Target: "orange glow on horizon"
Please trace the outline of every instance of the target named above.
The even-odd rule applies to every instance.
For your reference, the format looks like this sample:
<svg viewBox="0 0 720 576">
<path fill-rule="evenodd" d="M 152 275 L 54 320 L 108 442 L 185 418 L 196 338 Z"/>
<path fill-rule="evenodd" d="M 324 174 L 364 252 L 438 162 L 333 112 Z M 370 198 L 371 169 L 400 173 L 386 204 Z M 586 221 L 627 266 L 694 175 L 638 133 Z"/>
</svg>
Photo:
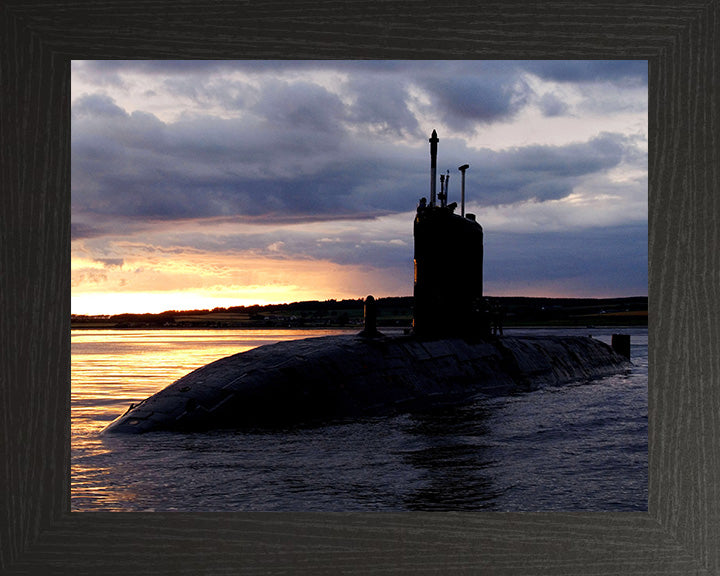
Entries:
<svg viewBox="0 0 720 576">
<path fill-rule="evenodd" d="M 111 315 L 125 313 L 156 313 L 172 310 L 195 310 L 255 305 L 279 304 L 310 300 L 349 299 L 363 298 L 368 295 L 403 295 L 412 293 L 412 272 L 379 270 L 315 260 L 288 260 L 206 253 L 202 254 L 183 254 L 181 258 L 165 258 L 153 262 L 143 259 L 125 259 L 121 265 L 108 265 L 76 258 L 72 264 L 73 283 L 71 299 L 71 313 L 79 315 Z"/>
<path fill-rule="evenodd" d="M 157 313 L 173 310 L 183 311 L 233 307 L 240 306 L 279 304 L 307 300 L 326 300 L 332 297 L 316 297 L 316 293 L 305 295 L 297 292 L 297 297 L 284 297 L 285 292 L 268 290 L 266 286 L 263 290 L 264 296 L 260 295 L 256 297 L 234 297 L 229 295 L 215 296 L 194 292 L 184 292 L 102 293 L 89 293 L 73 295 L 71 299 L 71 306 L 72 314 L 83 315 L 113 315 L 125 313 Z"/>
<path fill-rule="evenodd" d="M 71 312 L 77 315 L 112 315 L 126 313 L 158 313 L 171 310 L 198 310 L 242 306 L 279 304 L 303 301 L 357 299 L 371 294 L 378 298 L 389 296 L 410 296 L 413 291 L 413 266 L 410 258 L 407 267 L 385 268 L 336 263 L 325 260 L 291 259 L 278 244 L 275 257 L 252 253 L 223 252 L 219 253 L 183 248 L 155 249 L 152 245 L 125 241 L 113 255 L 122 254 L 122 258 L 89 259 L 81 243 L 76 245 L 71 265 L 72 279 Z M 487 297 L 603 298 L 635 296 L 614 292 L 610 285 L 603 290 L 591 285 L 585 277 L 567 279 L 508 283 L 486 282 L 484 292 Z"/>
</svg>

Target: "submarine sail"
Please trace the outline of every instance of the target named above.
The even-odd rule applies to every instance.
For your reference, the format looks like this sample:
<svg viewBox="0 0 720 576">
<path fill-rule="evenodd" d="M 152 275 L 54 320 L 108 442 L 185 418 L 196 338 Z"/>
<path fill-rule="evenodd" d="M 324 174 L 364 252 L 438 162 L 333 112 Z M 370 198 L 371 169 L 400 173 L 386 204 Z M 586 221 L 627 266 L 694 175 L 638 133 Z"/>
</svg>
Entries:
<svg viewBox="0 0 720 576">
<path fill-rule="evenodd" d="M 487 329 L 483 308 L 483 230 L 473 214 L 463 216 L 455 214 L 456 203 L 448 203 L 447 179 L 440 195 L 440 203 L 435 198 L 435 172 L 438 137 L 434 129 L 431 138 L 431 186 L 430 203 L 424 197 L 420 201 L 414 221 L 414 296 L 413 329 L 418 336 L 426 338 L 461 337 L 472 338 L 486 335 Z"/>
</svg>

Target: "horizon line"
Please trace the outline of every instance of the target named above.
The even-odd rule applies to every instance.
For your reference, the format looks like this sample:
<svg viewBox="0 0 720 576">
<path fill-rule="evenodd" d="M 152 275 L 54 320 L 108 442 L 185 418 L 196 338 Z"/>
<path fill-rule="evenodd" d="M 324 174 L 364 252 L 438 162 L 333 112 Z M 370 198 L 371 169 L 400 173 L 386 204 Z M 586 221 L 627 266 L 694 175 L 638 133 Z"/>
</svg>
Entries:
<svg viewBox="0 0 720 576">
<path fill-rule="evenodd" d="M 212 308 L 189 308 L 180 310 L 176 309 L 170 309 L 159 312 L 139 312 L 127 311 L 116 313 L 71 313 L 71 316 L 106 316 L 110 317 L 128 314 L 145 315 L 159 315 L 171 313 L 208 312 L 227 310 L 231 308 L 249 308 L 258 307 L 263 308 L 277 306 L 289 306 L 297 304 L 310 303 L 345 302 L 364 301 L 366 297 L 350 298 L 317 300 L 317 299 L 288 302 L 242 304 L 227 306 L 219 306 Z M 488 295 L 483 298 L 506 299 L 512 298 L 516 299 L 557 300 L 619 300 L 643 298 L 649 299 L 649 295 L 613 296 L 536 296 L 514 295 L 493 296 Z M 375 297 L 376 301 L 394 298 L 414 298 L 413 294 L 402 296 L 387 296 Z"/>
</svg>

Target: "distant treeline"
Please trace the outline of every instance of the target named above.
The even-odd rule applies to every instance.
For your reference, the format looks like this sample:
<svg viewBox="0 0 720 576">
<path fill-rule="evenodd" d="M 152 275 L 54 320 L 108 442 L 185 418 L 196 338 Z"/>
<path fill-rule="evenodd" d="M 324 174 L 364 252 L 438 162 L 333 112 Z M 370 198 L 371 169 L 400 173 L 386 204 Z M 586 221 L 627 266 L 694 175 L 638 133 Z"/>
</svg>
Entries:
<svg viewBox="0 0 720 576">
<path fill-rule="evenodd" d="M 364 299 L 341 300 L 307 301 L 284 304 L 258 305 L 183 311 L 171 310 L 156 314 L 80 315 L 72 315 L 72 328 L 256 328 L 289 327 L 305 328 L 320 327 L 352 327 L 362 326 Z M 603 299 L 578 298 L 487 297 L 491 303 L 502 306 L 505 312 L 503 321 L 507 326 L 550 325 L 564 326 L 647 325 L 648 297 L 638 297 Z M 378 325 L 383 326 L 411 327 L 413 298 L 406 296 L 378 298 Z"/>
</svg>

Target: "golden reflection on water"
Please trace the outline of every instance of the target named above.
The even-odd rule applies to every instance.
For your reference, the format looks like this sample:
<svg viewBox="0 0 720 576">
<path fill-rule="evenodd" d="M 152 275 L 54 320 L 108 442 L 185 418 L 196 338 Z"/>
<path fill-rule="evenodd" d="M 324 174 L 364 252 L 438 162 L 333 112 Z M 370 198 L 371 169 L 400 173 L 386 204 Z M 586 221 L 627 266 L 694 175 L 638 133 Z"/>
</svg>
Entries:
<svg viewBox="0 0 720 576">
<path fill-rule="evenodd" d="M 234 433 L 226 431 L 192 434 L 155 433 L 142 435 L 100 436 L 99 431 L 128 408 L 197 367 L 222 357 L 275 341 L 336 334 L 341 331 L 232 331 L 228 330 L 72 331 L 72 511 L 338 511 L 489 510 L 638 511 L 647 509 L 647 330 L 633 329 L 633 370 L 586 385 L 569 386 L 479 401 L 451 410 L 339 424 L 275 434 Z M 610 330 L 593 330 L 592 336 L 610 342 Z M 549 333 L 532 329 L 531 334 Z"/>
<path fill-rule="evenodd" d="M 337 331 L 261 330 L 125 330 L 72 331 L 72 417 L 73 435 L 87 435 L 97 433 L 109 422 L 126 410 L 131 403 L 135 403 L 160 390 L 185 374 L 212 361 L 262 345 L 281 341 L 329 334 Z"/>
<path fill-rule="evenodd" d="M 77 503 L 85 496 L 100 502 L 105 494 L 110 502 L 132 499 L 132 494 L 124 490 L 115 490 L 99 481 L 108 472 L 96 463 L 112 450 L 108 443 L 98 435 L 101 430 L 128 409 L 131 403 L 136 403 L 155 393 L 191 371 L 217 359 L 275 342 L 341 333 L 337 330 L 276 330 L 74 330 L 71 334 L 71 355 L 72 496 L 74 509 L 81 507 Z"/>
</svg>

